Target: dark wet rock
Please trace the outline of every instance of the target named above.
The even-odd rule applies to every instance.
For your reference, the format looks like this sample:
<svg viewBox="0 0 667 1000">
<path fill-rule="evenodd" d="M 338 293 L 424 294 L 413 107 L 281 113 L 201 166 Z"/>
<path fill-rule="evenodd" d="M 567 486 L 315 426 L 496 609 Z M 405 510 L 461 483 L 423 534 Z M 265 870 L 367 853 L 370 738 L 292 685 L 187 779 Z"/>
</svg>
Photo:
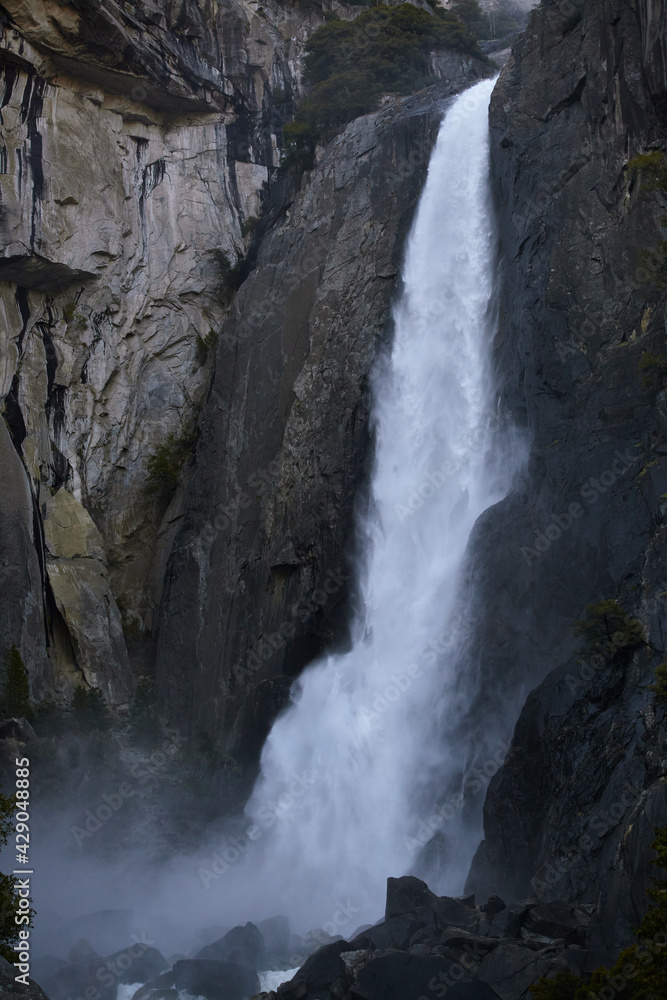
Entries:
<svg viewBox="0 0 667 1000">
<path fill-rule="evenodd" d="M 233 928 L 218 941 L 203 948 L 195 955 L 195 959 L 211 959 L 231 962 L 258 970 L 265 967 L 266 947 L 263 935 L 255 924 L 249 922 L 242 926 L 237 926 Z"/>
<path fill-rule="evenodd" d="M 173 970 L 173 980 L 176 990 L 184 990 L 193 995 L 203 997 L 207 1000 L 241 1000 L 257 992 L 260 984 L 255 970 L 237 963 L 203 959 L 201 960 L 188 960 L 177 962 Z"/>
<path fill-rule="evenodd" d="M 664 5 L 617 0 L 590 0 L 578 6 L 582 17 L 568 27 L 562 4 L 547 0 L 536 7 L 495 88 L 490 109 L 493 174 L 497 190 L 503 260 L 496 360 L 504 408 L 530 434 L 531 454 L 520 486 L 477 525 L 474 582 L 486 615 L 470 654 L 484 664 L 483 694 L 475 707 L 476 731 L 499 715 L 493 699 L 502 697 L 504 718 L 519 715 L 508 759 L 489 785 L 484 812 L 484 838 L 466 886 L 483 898 L 493 891 L 510 900 L 528 896 L 594 905 L 591 963 L 609 962 L 628 943 L 646 908 L 653 828 L 667 822 L 664 788 L 664 712 L 648 688 L 664 648 L 666 546 L 663 495 L 667 488 L 661 384 L 644 385 L 638 367 L 642 354 L 664 352 L 665 291 L 637 272 L 641 251 L 663 239 L 659 224 L 664 212 L 659 196 L 643 194 L 628 161 L 638 154 L 667 147 L 667 67 Z M 588 603 L 612 597 L 642 621 L 652 646 L 591 666 L 571 628 Z M 535 688 L 526 701 L 517 684 Z"/>
<path fill-rule="evenodd" d="M 507 907 L 505 903 L 498 895 L 494 894 L 489 897 L 489 898 L 486 904 L 480 908 L 486 916 L 487 920 L 492 920 L 494 916 Z"/>
<path fill-rule="evenodd" d="M 436 899 L 434 906 L 435 912 L 440 926 L 453 925 L 463 927 L 470 927 L 477 923 L 479 919 L 478 915 L 473 908 L 457 899 L 444 896 Z"/>
<path fill-rule="evenodd" d="M 451 977 L 452 964 L 440 956 L 416 956 L 395 951 L 371 959 L 357 975 L 351 993 L 355 1000 L 418 1000 L 423 996 L 434 995 L 433 989 L 429 984 L 433 981 L 441 990 L 446 984 L 447 996 L 459 1000 L 497 1000 L 496 995 L 486 984 L 477 982 L 471 975 L 468 981 L 454 982 Z M 461 972 L 466 976 L 466 972 L 461 966 Z"/>
<path fill-rule="evenodd" d="M 132 995 L 132 1000 L 172 1000 L 172 993 L 177 995 L 177 991 L 174 986 L 174 977 L 173 968 L 159 975 L 138 989 L 136 993 Z"/>
<path fill-rule="evenodd" d="M 529 911 L 523 925 L 527 933 L 565 939 L 570 943 L 575 943 L 574 939 L 579 937 L 582 930 L 586 928 L 588 921 L 583 919 L 574 908 L 558 900 L 552 902 L 540 904 Z"/>
<path fill-rule="evenodd" d="M 0 739 L 10 739 L 25 743 L 36 738 L 34 730 L 30 724 L 26 719 L 11 718 L 0 722 Z"/>
<path fill-rule="evenodd" d="M 288 917 L 278 915 L 257 923 L 257 927 L 263 939 L 267 955 L 271 958 L 286 957 L 290 951 L 290 927 Z"/>
<path fill-rule="evenodd" d="M 407 913 L 386 920 L 381 923 L 370 928 L 353 938 L 350 943 L 356 948 L 373 948 L 378 951 L 393 948 L 404 949 L 408 947 L 412 939 L 418 932 L 422 932 L 431 939 L 434 931 L 425 929 L 424 923 L 413 914 Z"/>
<path fill-rule="evenodd" d="M 4 957 L 0 956 L 0 995 L 17 1000 L 51 1000 L 40 986 L 30 978 L 27 985 L 16 982 L 15 977 L 20 974 Z"/>
<path fill-rule="evenodd" d="M 529 986 L 548 973 L 552 967 L 552 960 L 544 957 L 538 957 L 531 950 L 513 942 L 506 942 L 494 949 L 483 961 L 478 972 L 480 982 L 486 983 L 501 1000 L 516 1000 L 526 992 Z"/>
<path fill-rule="evenodd" d="M 291 981 L 280 986 L 277 991 L 277 996 L 283 1000 L 304 1000 L 316 997 L 319 992 L 326 991 L 333 982 L 337 980 L 341 973 L 340 957 L 343 952 L 355 950 L 352 946 L 343 939 L 324 946 L 307 959 Z"/>
<path fill-rule="evenodd" d="M 438 898 L 421 879 L 411 876 L 405 876 L 398 878 L 387 878 L 387 893 L 385 915 L 385 921 L 408 914 L 415 914 L 421 907 L 436 913 Z"/>
<path fill-rule="evenodd" d="M 141 943 L 136 943 L 104 959 L 104 965 L 119 983 L 129 984 L 143 982 L 153 979 L 167 970 L 169 964 L 162 954 L 155 948 L 147 946 Z"/>
</svg>

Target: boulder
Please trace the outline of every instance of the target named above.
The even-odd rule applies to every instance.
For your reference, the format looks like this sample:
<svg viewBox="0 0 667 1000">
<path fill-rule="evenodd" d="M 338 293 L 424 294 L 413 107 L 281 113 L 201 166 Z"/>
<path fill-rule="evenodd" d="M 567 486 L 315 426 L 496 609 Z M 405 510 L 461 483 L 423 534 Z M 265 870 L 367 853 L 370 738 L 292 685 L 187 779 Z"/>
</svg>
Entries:
<svg viewBox="0 0 667 1000">
<path fill-rule="evenodd" d="M 501 1000 L 516 1000 L 524 994 L 530 985 L 549 972 L 553 965 L 551 960 L 537 955 L 529 949 L 516 942 L 503 942 L 484 958 L 478 971 L 479 982 L 487 984 Z"/>
<path fill-rule="evenodd" d="M 356 948 L 370 948 L 374 950 L 399 949 L 407 949 L 412 938 L 419 930 L 428 933 L 421 921 L 411 914 L 394 917 L 367 929 L 352 939 L 351 944 Z"/>
<path fill-rule="evenodd" d="M 279 915 L 257 923 L 257 927 L 263 939 L 267 956 L 287 956 L 290 951 L 290 925 L 287 917 Z"/>
<path fill-rule="evenodd" d="M 475 925 L 479 919 L 477 912 L 472 908 L 461 901 L 457 899 L 444 896 L 436 898 L 435 905 L 435 912 L 437 917 L 438 923 L 441 927 L 450 926 L 456 926 L 469 928 Z"/>
<path fill-rule="evenodd" d="M 264 967 L 266 952 L 265 942 L 261 932 L 255 924 L 248 922 L 243 926 L 239 925 L 233 928 L 219 940 L 201 949 L 195 956 L 195 960 L 211 960 L 231 962 L 249 967 L 257 970 Z"/>
<path fill-rule="evenodd" d="M 49 1000 L 49 998 L 39 985 L 30 978 L 28 985 L 18 984 L 15 980 L 16 970 L 13 965 L 0 955 L 0 995 L 14 1000 Z"/>
<path fill-rule="evenodd" d="M 439 899 L 429 889 L 425 882 L 413 876 L 405 876 L 398 878 L 387 878 L 387 893 L 385 915 L 385 920 L 404 915 L 416 913 L 417 910 L 424 907 L 434 912 Z"/>
<path fill-rule="evenodd" d="M 206 1000 L 244 1000 L 258 991 L 260 984 L 256 970 L 233 962 L 208 959 L 178 961 L 173 970 L 173 981 L 177 990 L 184 990 L 190 994 L 206 998 Z"/>
<path fill-rule="evenodd" d="M 23 718 L 12 718 L 0 722 L 0 739 L 12 739 L 22 743 L 25 743 L 36 738 L 34 730 L 28 721 Z"/>
<path fill-rule="evenodd" d="M 330 986 L 341 974 L 341 965 L 339 956 L 344 952 L 354 950 L 351 944 L 343 940 L 339 940 L 325 946 L 309 957 L 290 982 L 281 985 L 277 991 L 277 996 L 282 1000 L 300 1000 L 307 997 L 316 996 L 321 992 L 327 992 Z"/>
<path fill-rule="evenodd" d="M 497 894 L 492 894 L 488 899 L 487 903 L 484 906 L 480 907 L 490 921 L 496 914 L 497 914 L 506 908 L 505 902 Z"/>
<path fill-rule="evenodd" d="M 136 943 L 123 950 L 115 953 L 104 960 L 105 966 L 119 983 L 128 984 L 148 981 L 153 979 L 168 969 L 169 963 L 159 951 L 142 943 Z"/>
<path fill-rule="evenodd" d="M 451 961 L 439 956 L 415 956 L 394 950 L 371 959 L 357 974 L 351 994 L 358 1000 L 418 1000 L 422 997 L 444 996 L 445 990 L 448 1000 L 497 1000 L 495 994 L 486 984 L 478 982 L 470 972 L 459 966 L 462 974 L 461 980 L 452 984 L 451 976 L 453 967 Z M 430 985 L 435 979 L 436 991 Z"/>
<path fill-rule="evenodd" d="M 178 991 L 174 987 L 174 977 L 173 970 L 168 970 L 155 978 L 138 989 L 133 995 L 131 1000 L 174 1000 L 174 997 L 178 995 Z"/>
<path fill-rule="evenodd" d="M 531 909 L 524 921 L 525 930 L 531 934 L 541 935 L 550 938 L 562 938 L 571 943 L 576 943 L 581 937 L 587 923 L 583 913 L 577 913 L 573 907 L 560 900 L 540 904 Z"/>
</svg>

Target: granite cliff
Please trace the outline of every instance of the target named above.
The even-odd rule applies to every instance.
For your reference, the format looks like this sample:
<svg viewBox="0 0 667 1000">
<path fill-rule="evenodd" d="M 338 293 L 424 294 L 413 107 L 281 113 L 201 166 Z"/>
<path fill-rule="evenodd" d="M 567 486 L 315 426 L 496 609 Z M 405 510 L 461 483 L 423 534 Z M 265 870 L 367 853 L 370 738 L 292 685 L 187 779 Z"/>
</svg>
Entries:
<svg viewBox="0 0 667 1000">
<path fill-rule="evenodd" d="M 480 527 L 477 583 L 487 615 L 477 650 L 485 681 L 477 709 L 490 719 L 489 700 L 524 682 L 528 690 L 541 680 L 522 709 L 506 764 L 491 782 L 485 805 L 485 836 L 469 880 L 470 889 L 595 904 L 590 961 L 618 952 L 645 910 L 653 828 L 667 821 L 664 705 L 649 688 L 665 652 L 665 492 L 667 485 L 665 390 L 650 360 L 664 351 L 666 324 L 664 278 L 654 252 L 660 241 L 666 197 L 636 166 L 636 157 L 665 149 L 667 96 L 665 8 L 660 3 L 605 0 L 563 4 L 547 0 L 535 10 L 496 86 L 491 107 L 492 153 L 502 238 L 501 326 L 496 355 L 504 406 L 529 432 L 533 447 L 523 483 Z M 587 604 L 613 599 L 642 623 L 645 641 L 624 656 L 611 651 L 593 663 L 571 630 Z"/>
<path fill-rule="evenodd" d="M 100 688 L 111 705 L 127 705 L 138 673 L 154 672 L 164 712 L 183 734 L 205 733 L 252 762 L 295 674 L 328 643 L 345 641 L 354 504 L 361 501 L 370 448 L 369 377 L 389 329 L 403 246 L 446 98 L 490 71 L 487 64 L 449 52 L 432 62 L 439 84 L 353 122 L 317 156 L 312 171 L 279 170 L 282 128 L 299 96 L 304 42 L 329 10 L 355 13 L 332 2 L 324 8 L 247 0 L 187 0 L 183 3 L 6 0 L 0 9 L 2 145 L 0 149 L 1 454 L 0 651 L 15 643 L 28 667 L 34 697 L 67 700 L 78 682 Z M 501 75 L 491 105 L 492 152 L 501 244 L 500 327 L 494 355 L 503 415 L 523 427 L 532 452 L 520 482 L 477 526 L 468 579 L 480 612 L 469 656 L 479 678 L 479 698 L 459 727 L 479 761 L 518 719 L 508 760 L 491 782 L 485 804 L 485 834 L 468 879 L 472 892 L 585 906 L 590 962 L 615 954 L 644 910 L 653 826 L 667 822 L 664 706 L 649 687 L 665 651 L 667 427 L 665 279 L 660 254 L 666 198 L 636 158 L 665 151 L 667 140 L 667 13 L 658 0 L 542 0 Z M 642 623 L 644 641 L 591 667 L 571 629 L 587 604 L 611 598 Z M 157 457 L 179 484 L 168 492 L 146 490 Z"/>
<path fill-rule="evenodd" d="M 350 18 L 358 9 L 337 4 L 300 7 L 230 1 L 183 4 L 9 3 L 2 8 L 2 253 L 0 265 L 4 469 L 2 504 L 2 646 L 17 645 L 27 665 L 35 698 L 68 699 L 76 683 L 100 688 L 111 705 L 129 702 L 136 673 L 153 672 L 164 569 L 183 511 L 183 479 L 211 383 L 216 339 L 223 332 L 212 398 L 230 401 L 246 389 L 227 345 L 238 340 L 228 311 L 255 226 L 278 176 L 282 130 L 300 93 L 304 41 L 332 9 Z M 394 156 L 397 189 L 378 212 L 377 226 L 405 198 L 405 210 L 388 236 L 396 245 L 374 264 L 388 293 L 377 301 L 379 326 L 397 272 L 400 244 L 428 157 L 427 129 L 436 127 L 437 98 L 428 116 L 405 111 L 406 121 L 421 122 L 421 131 L 387 134 L 387 157 Z M 306 332 L 295 327 L 294 359 L 279 402 L 240 416 L 252 425 L 243 476 L 262 478 L 276 455 L 291 407 L 289 378 L 295 379 Z M 444 95 L 487 71 L 466 58 L 442 55 L 434 70 Z M 313 543 L 340 577 L 349 510 Z M 317 272 L 292 259 L 291 267 L 306 283 L 292 294 L 288 323 L 310 311 Z M 337 174 L 344 178 L 373 146 L 374 123 L 347 146 L 338 146 Z M 298 176 L 280 178 L 272 199 L 285 222 Z M 240 608 L 241 619 L 254 616 L 255 642 L 261 634 L 264 611 L 254 580 L 245 593 L 254 610 Z M 350 436 L 344 443 L 353 485 L 364 447 Z M 170 617 L 178 585 L 171 570 L 162 648 L 171 644 Z M 171 489 L 150 489 L 152 460 L 174 481 Z M 331 428 L 310 427 L 311 448 L 325 453 Z M 232 517 L 224 516 L 223 536 L 249 541 Z M 294 552 L 270 557 L 285 573 L 294 565 Z M 237 651 L 223 649 L 223 672 L 235 668 Z M 181 650 L 194 664 L 197 635 L 193 621 L 191 643 Z M 373 349 L 363 345 L 359 372 L 367 372 Z M 252 317 L 245 316 L 245 345 L 253 341 Z M 337 186 L 330 183 L 323 195 L 335 207 Z M 213 614 L 222 621 L 228 612 L 222 597 Z M 277 521 L 268 544 L 280 547 Z M 227 593 L 237 582 L 231 576 L 221 587 Z M 261 268 L 251 287 L 265 282 Z M 365 414 L 356 421 L 362 438 Z M 266 421 L 263 441 L 257 421 Z M 327 205 L 313 209 L 325 218 Z"/>
</svg>

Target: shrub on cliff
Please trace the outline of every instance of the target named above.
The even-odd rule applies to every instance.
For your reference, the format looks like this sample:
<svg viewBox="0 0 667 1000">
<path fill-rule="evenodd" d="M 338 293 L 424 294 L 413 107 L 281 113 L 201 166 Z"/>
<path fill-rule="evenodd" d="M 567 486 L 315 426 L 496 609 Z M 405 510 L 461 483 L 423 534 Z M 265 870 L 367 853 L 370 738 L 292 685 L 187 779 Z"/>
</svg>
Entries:
<svg viewBox="0 0 667 1000">
<path fill-rule="evenodd" d="M 655 692 L 659 701 L 667 701 L 667 658 L 658 665 L 655 674 L 655 683 L 649 686 L 649 690 Z"/>
<path fill-rule="evenodd" d="M 661 150 L 653 150 L 647 153 L 636 156 L 629 161 L 627 167 L 630 175 L 639 178 L 639 195 L 645 195 L 652 192 L 667 193 L 667 155 Z M 638 255 L 637 277 L 642 284 L 655 286 L 659 290 L 667 290 L 667 240 L 661 240 L 652 246 L 640 249 Z M 667 217 L 662 217 L 661 224 L 663 228 L 667 228 Z"/>
<path fill-rule="evenodd" d="M 432 82 L 429 64 L 430 53 L 435 50 L 452 49 L 484 58 L 467 26 L 456 14 L 438 7 L 432 12 L 404 3 L 397 7 L 377 6 L 364 11 L 350 22 L 332 18 L 312 35 L 306 46 L 305 78 L 311 92 L 299 107 L 293 121 L 284 128 L 288 159 L 300 159 L 309 166 L 316 143 L 329 141 L 343 126 L 356 117 L 376 109 L 381 93 L 409 94 Z"/>
<path fill-rule="evenodd" d="M 192 452 L 196 436 L 194 432 L 188 432 L 179 437 L 172 431 L 163 443 L 157 447 L 154 454 L 148 458 L 147 465 L 148 474 L 145 486 L 146 493 L 157 497 L 161 502 L 166 503 L 170 501 L 180 482 L 182 469 Z"/>
<path fill-rule="evenodd" d="M 26 718 L 32 718 L 32 711 L 30 703 L 30 697 L 28 673 L 19 651 L 13 644 L 5 657 L 5 670 L 0 691 L 0 711 L 5 717 Z"/>
<path fill-rule="evenodd" d="M 574 635 L 584 640 L 584 652 L 589 655 L 600 654 L 611 657 L 623 653 L 627 654 L 630 650 L 644 642 L 643 626 L 638 620 L 630 617 L 617 601 L 611 599 L 587 605 L 584 617 L 575 621 L 573 629 Z"/>
</svg>

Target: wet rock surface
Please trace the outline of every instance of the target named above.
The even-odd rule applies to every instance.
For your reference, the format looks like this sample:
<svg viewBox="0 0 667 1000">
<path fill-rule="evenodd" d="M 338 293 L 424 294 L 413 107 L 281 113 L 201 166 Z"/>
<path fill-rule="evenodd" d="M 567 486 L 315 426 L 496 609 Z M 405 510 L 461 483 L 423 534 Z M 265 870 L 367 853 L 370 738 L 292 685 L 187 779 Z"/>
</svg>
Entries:
<svg viewBox="0 0 667 1000">
<path fill-rule="evenodd" d="M 645 910 L 654 826 L 666 821 L 663 709 L 648 688 L 665 650 L 665 534 L 663 494 L 667 488 L 661 385 L 637 370 L 644 352 L 661 354 L 665 340 L 665 293 L 656 277 L 641 270 L 642 253 L 659 241 L 665 194 L 645 191 L 631 158 L 666 146 L 665 8 L 657 4 L 602 0 L 577 5 L 569 17 L 550 0 L 538 6 L 500 77 L 491 102 L 492 157 L 501 229 L 502 274 L 500 331 L 495 352 L 505 406 L 531 437 L 531 456 L 519 487 L 478 525 L 475 585 L 486 609 L 476 648 L 484 679 L 475 714 L 494 719 L 493 698 L 520 706 L 518 683 L 539 684 L 523 707 L 506 763 L 490 785 L 485 808 L 485 840 L 474 862 L 467 887 L 484 896 L 493 891 L 510 900 L 530 894 L 593 907 L 592 965 L 616 955 Z M 592 666 L 571 629 L 588 603 L 613 598 L 642 622 L 647 642 L 627 658 L 608 656 Z"/>
</svg>

